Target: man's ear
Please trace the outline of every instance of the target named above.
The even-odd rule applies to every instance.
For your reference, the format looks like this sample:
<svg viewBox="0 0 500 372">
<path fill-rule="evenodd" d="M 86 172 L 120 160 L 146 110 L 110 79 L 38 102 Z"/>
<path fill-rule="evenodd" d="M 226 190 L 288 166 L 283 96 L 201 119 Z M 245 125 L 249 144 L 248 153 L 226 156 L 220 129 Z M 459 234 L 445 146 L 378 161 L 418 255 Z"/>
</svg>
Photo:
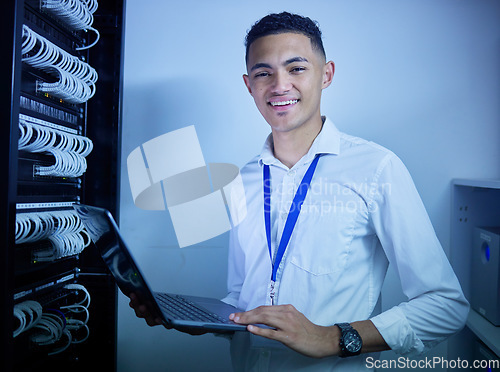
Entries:
<svg viewBox="0 0 500 372">
<path fill-rule="evenodd" d="M 329 61 L 325 64 L 324 68 L 323 81 L 322 89 L 324 89 L 328 87 L 331 83 L 334 75 L 335 70 L 335 66 L 333 61 Z"/>
<path fill-rule="evenodd" d="M 244 82 L 250 94 L 252 94 L 252 93 L 249 80 L 249 76 L 246 74 L 244 74 L 243 77 Z"/>
</svg>

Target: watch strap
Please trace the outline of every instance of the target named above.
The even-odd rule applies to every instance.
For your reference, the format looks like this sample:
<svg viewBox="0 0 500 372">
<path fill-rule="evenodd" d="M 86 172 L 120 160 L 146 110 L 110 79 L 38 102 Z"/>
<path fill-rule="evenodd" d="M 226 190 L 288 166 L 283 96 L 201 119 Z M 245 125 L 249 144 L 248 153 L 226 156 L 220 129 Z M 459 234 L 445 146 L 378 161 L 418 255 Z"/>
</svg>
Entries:
<svg viewBox="0 0 500 372">
<path fill-rule="evenodd" d="M 338 323 L 334 324 L 341 330 L 341 335 L 339 343 L 340 349 L 340 357 L 347 357 L 352 356 L 359 355 L 361 351 L 362 340 L 358 332 L 348 323 Z M 347 334 L 351 334 L 350 336 L 358 339 L 360 346 L 354 351 L 350 350 L 346 347 L 345 342 L 345 338 Z"/>
</svg>

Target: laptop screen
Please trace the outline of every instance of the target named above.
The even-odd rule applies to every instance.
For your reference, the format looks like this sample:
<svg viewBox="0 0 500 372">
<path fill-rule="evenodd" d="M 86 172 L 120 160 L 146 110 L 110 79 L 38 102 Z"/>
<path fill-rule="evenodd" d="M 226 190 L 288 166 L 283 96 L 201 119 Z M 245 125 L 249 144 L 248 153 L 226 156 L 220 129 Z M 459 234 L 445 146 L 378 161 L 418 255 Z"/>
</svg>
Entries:
<svg viewBox="0 0 500 372">
<path fill-rule="evenodd" d="M 120 289 L 126 296 L 133 292 L 138 296 L 143 303 L 150 304 L 161 314 L 154 300 L 153 295 L 143 276 L 139 270 L 126 245 L 120 234 L 118 227 L 110 212 L 104 209 L 80 204 L 73 206 L 109 270 L 115 279 Z"/>
</svg>

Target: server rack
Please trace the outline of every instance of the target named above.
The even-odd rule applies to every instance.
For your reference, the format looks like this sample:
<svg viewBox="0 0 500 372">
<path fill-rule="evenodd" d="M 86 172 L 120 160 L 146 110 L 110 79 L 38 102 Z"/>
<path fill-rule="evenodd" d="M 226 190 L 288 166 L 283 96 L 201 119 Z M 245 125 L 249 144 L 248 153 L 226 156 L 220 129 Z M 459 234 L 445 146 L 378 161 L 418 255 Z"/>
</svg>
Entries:
<svg viewBox="0 0 500 372">
<path fill-rule="evenodd" d="M 94 11 L 92 27 L 99 31 L 99 42 L 85 50 L 98 37 L 96 33 L 76 27 L 47 7 L 48 0 L 14 0 L 3 3 L 0 46 L 5 60 L 2 64 L 1 104 L 0 169 L 4 191 L 0 197 L 0 268 L 1 302 L 0 306 L 1 344 L 0 371 L 30 371 L 45 367 L 55 371 L 70 368 L 79 372 L 95 368 L 97 362 L 101 370 L 116 371 L 116 327 L 117 291 L 114 283 L 92 245 L 62 254 L 56 250 L 56 235 L 61 240 L 60 247 L 79 246 L 61 238 L 61 226 L 70 224 L 62 221 L 62 214 L 72 212 L 72 203 L 83 203 L 105 207 L 118 217 L 119 211 L 119 172 L 120 166 L 123 45 L 125 0 L 97 0 L 98 6 Z M 63 54 L 75 57 L 77 65 L 92 66 L 98 77 L 94 92 L 90 95 L 86 85 L 83 96 L 72 76 L 78 72 L 64 73 L 57 69 L 44 69 L 35 63 L 25 62 L 43 49 L 40 38 Z M 20 319 L 13 316 L 14 310 L 26 301 L 33 301 L 42 306 L 42 313 L 57 319 L 65 330 L 59 341 L 46 343 L 48 330 L 41 327 L 20 331 Z M 27 139 L 28 148 L 44 133 L 53 138 L 54 147 L 70 138 L 79 137 L 64 158 L 56 152 L 19 150 L 21 138 Z M 85 291 L 90 295 L 90 304 L 80 305 L 79 314 L 70 314 L 67 307 L 80 303 Z M 82 157 L 73 154 L 89 143 L 82 138 L 90 139 L 93 147 L 91 152 Z M 30 221 L 23 225 L 31 240 L 19 239 L 21 217 Z M 32 49 L 28 53 L 24 47 L 30 31 L 35 35 Z M 70 82 L 57 92 L 49 89 L 66 79 Z M 80 325 L 88 311 L 87 332 Z M 37 311 L 26 316 L 27 322 L 38 316 Z M 75 331 L 69 331 L 71 322 L 79 322 Z M 77 0 L 85 6 L 95 0 Z M 79 232 L 81 239 L 87 244 L 84 232 Z M 68 159 L 79 165 L 68 166 Z"/>
</svg>

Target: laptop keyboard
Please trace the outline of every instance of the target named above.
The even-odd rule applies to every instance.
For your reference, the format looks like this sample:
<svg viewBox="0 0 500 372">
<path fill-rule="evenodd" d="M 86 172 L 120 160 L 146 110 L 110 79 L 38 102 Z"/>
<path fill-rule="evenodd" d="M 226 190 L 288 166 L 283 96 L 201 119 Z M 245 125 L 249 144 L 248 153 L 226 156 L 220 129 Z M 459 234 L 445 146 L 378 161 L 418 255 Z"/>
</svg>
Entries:
<svg viewBox="0 0 500 372">
<path fill-rule="evenodd" d="M 216 314 L 207 311 L 198 307 L 192 302 L 181 296 L 177 295 L 169 295 L 165 293 L 156 293 L 156 297 L 159 303 L 162 306 L 171 313 L 175 315 L 179 319 L 185 320 L 200 321 L 214 323 L 227 323 L 230 321 L 221 317 Z"/>
</svg>

